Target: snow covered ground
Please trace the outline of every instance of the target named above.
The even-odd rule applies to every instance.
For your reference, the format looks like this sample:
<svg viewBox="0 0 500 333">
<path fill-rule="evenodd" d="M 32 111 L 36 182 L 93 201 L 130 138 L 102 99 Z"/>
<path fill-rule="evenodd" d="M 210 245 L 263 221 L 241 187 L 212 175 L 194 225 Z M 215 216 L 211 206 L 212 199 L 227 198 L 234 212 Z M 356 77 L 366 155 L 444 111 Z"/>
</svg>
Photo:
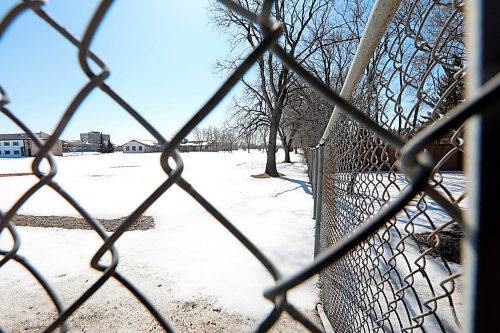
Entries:
<svg viewBox="0 0 500 333">
<path fill-rule="evenodd" d="M 250 331 L 272 308 L 271 303 L 263 298 L 262 291 L 273 284 L 272 278 L 257 260 L 213 218 L 189 196 L 175 185 L 163 195 L 145 214 L 155 217 L 155 229 L 126 232 L 117 243 L 120 259 L 118 270 L 131 280 L 180 331 Z M 313 203 L 305 166 L 298 155 L 292 155 L 293 164 L 279 164 L 278 170 L 286 176 L 278 179 L 256 179 L 249 176 L 263 172 L 265 157 L 264 153 L 239 151 L 232 153 L 182 153 L 185 164 L 184 177 L 263 251 L 286 276 L 313 260 L 314 222 L 311 218 Z M 96 218 L 116 218 L 128 215 L 166 179 L 159 162 L 160 154 L 116 154 L 55 157 L 59 171 L 54 179 Z M 29 260 L 55 288 L 67 307 L 100 276 L 89 267 L 90 260 L 102 242 L 93 231 L 46 228 L 17 227 L 22 242 L 19 252 Z M 0 269 L 0 328 L 16 331 L 41 329 L 51 317 L 53 309 L 43 291 L 25 271 L 11 261 Z M 105 329 L 111 331 L 155 331 L 155 326 L 129 293 L 110 280 L 71 318 L 74 331 L 95 331 Z M 49 188 L 42 188 L 21 208 L 19 214 L 78 216 L 74 209 Z M 0 177 L 0 209 L 6 212 L 37 179 L 34 175 Z M 288 299 L 299 308 L 311 315 L 319 298 L 315 277 L 291 292 Z M 0 159 L 0 174 L 30 172 L 31 159 Z M 204 318 L 201 310 L 212 311 L 217 321 L 222 312 L 233 319 L 221 324 Z M 4 232 L 0 238 L 0 249 L 10 248 L 11 239 Z M 297 331 L 297 327 L 289 323 L 283 326 L 283 331 Z M 188 316 L 195 319 L 190 323 L 181 321 Z M 278 161 L 284 158 L 278 154 Z"/>
<path fill-rule="evenodd" d="M 364 258 L 361 251 L 354 254 L 357 263 L 363 263 L 363 267 L 347 264 L 341 267 L 343 276 L 353 275 L 364 283 L 354 286 L 355 290 L 367 289 L 371 291 L 366 298 L 375 303 L 381 304 L 382 310 L 375 305 L 370 308 L 370 315 L 386 319 L 383 323 L 383 331 L 393 331 L 389 322 L 398 327 L 398 322 L 402 322 L 402 326 L 422 325 L 424 329 L 433 332 L 460 332 L 460 318 L 464 301 L 463 284 L 461 279 L 462 265 L 438 259 L 429 254 L 430 249 L 420 248 L 413 236 L 426 234 L 425 238 L 437 229 L 450 230 L 449 226 L 453 221 L 447 212 L 436 202 L 426 195 L 416 197 L 389 223 L 367 242 L 363 244 L 365 253 L 370 253 L 370 258 Z M 402 173 L 367 172 L 357 174 L 356 182 L 358 186 L 352 195 L 339 194 L 334 210 L 337 216 L 342 216 L 347 222 L 337 224 L 337 232 L 343 235 L 349 234 L 361 219 L 368 219 L 372 211 L 377 212 L 386 201 L 394 200 L 408 183 Z M 442 172 L 434 176 L 434 180 L 440 184 L 436 189 L 453 202 L 457 201 L 460 208 L 467 209 L 467 199 L 456 200 L 464 196 L 466 182 L 463 172 Z M 348 282 L 343 281 L 342 286 L 337 289 L 340 294 L 345 293 L 344 299 L 353 298 Z M 337 179 L 351 179 L 353 173 L 337 174 Z M 366 309 L 359 307 L 359 318 L 366 316 Z M 440 242 L 444 244 L 444 235 L 439 234 Z M 360 210 L 363 204 L 366 209 Z M 351 313 L 357 310 L 349 309 Z"/>
</svg>

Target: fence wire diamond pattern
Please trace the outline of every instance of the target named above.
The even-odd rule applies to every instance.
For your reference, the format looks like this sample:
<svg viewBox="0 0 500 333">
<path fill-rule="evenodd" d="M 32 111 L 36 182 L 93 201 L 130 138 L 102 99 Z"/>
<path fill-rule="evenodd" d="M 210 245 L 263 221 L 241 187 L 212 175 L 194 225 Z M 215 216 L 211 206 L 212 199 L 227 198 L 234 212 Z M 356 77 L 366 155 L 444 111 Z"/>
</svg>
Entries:
<svg viewBox="0 0 500 333">
<path fill-rule="evenodd" d="M 438 321 L 435 306 L 437 298 L 448 298 L 452 290 L 444 285 L 457 277 L 451 274 L 449 281 L 443 281 L 440 293 L 422 301 L 421 307 L 425 313 L 401 313 L 405 296 L 416 291 L 412 282 L 414 271 L 399 272 L 395 267 L 403 257 L 406 238 L 413 232 L 409 230 L 394 243 L 394 234 L 399 232 L 397 225 L 400 214 L 408 214 L 407 204 L 417 201 L 417 211 L 409 212 L 409 221 L 425 213 L 425 206 L 431 199 L 446 210 L 454 220 L 460 222 L 461 213 L 456 201 L 450 199 L 446 192 L 443 177 L 436 173 L 429 154 L 423 149 L 430 143 L 445 136 L 478 110 L 477 106 L 490 104 L 498 90 L 498 79 L 487 87 L 478 99 L 463 104 L 447 116 L 435 121 L 436 125 L 417 133 L 396 133 L 387 126 L 389 119 L 379 121 L 342 99 L 303 68 L 281 48 L 277 42 L 282 32 L 280 24 L 270 19 L 272 1 L 264 1 L 261 13 L 251 13 L 229 0 L 220 1 L 243 17 L 261 27 L 265 38 L 247 57 L 203 107 L 168 141 L 121 96 L 105 82 L 110 73 L 105 63 L 91 51 L 91 44 L 113 1 L 103 0 L 93 15 L 81 40 L 76 38 L 43 10 L 44 1 L 22 1 L 10 10 L 0 23 L 0 38 L 4 36 L 17 17 L 26 11 L 31 11 L 78 49 L 79 63 L 88 80 L 68 106 L 48 141 L 43 145 L 26 125 L 8 107 L 8 87 L 0 87 L 0 105 L 2 113 L 33 138 L 40 150 L 32 165 L 33 172 L 38 178 L 37 183 L 21 196 L 10 210 L 0 213 L 0 232 L 8 235 L 12 240 L 12 247 L 0 249 L 0 268 L 10 261 L 16 262 L 24 267 L 46 292 L 57 311 L 57 317 L 44 331 L 67 330 L 67 319 L 109 280 L 114 279 L 130 291 L 158 322 L 165 331 L 174 332 L 175 328 L 124 275 L 116 271 L 119 264 L 116 243 L 127 229 L 163 194 L 175 184 L 184 190 L 248 249 L 276 280 L 276 284 L 264 292 L 264 296 L 274 303 L 274 309 L 261 321 L 258 332 L 267 331 L 285 311 L 312 332 L 322 332 L 321 328 L 287 301 L 287 291 L 315 274 L 322 272 L 322 281 L 327 274 L 336 279 L 350 280 L 330 309 L 330 317 L 343 316 L 344 324 L 356 331 L 363 327 L 386 328 L 388 323 L 394 330 L 411 325 L 422 328 L 423 318 L 432 316 Z M 331 237 L 330 246 L 323 249 L 314 262 L 292 276 L 284 277 L 270 260 L 183 177 L 183 160 L 176 149 L 183 139 L 207 116 L 265 51 L 273 52 L 287 66 L 330 102 L 341 108 L 346 116 L 337 124 L 339 133 L 359 133 L 358 139 L 386 151 L 390 147 L 398 150 L 401 173 L 397 174 L 392 168 L 387 174 L 387 179 L 380 180 L 380 171 L 367 168 L 360 159 L 344 151 L 344 158 L 354 158 L 359 162 L 352 165 L 356 170 L 356 184 L 351 184 L 352 169 L 343 169 L 338 161 L 330 159 L 335 150 L 327 149 L 327 167 L 341 169 L 340 173 L 324 176 L 327 181 L 338 187 L 325 202 L 325 218 L 330 214 L 327 207 L 343 202 L 338 214 L 350 214 L 338 224 L 339 232 L 325 233 L 323 237 Z M 165 181 L 130 214 L 113 233 L 108 234 L 95 218 L 90 214 L 54 180 L 58 168 L 50 151 L 83 102 L 96 89 L 101 90 L 137 121 L 162 145 L 161 166 L 165 173 Z M 68 307 L 63 306 L 58 295 L 44 277 L 17 251 L 22 241 L 11 221 L 20 207 L 43 187 L 50 187 L 75 208 L 102 240 L 102 244 L 91 260 L 91 267 L 101 273 L 100 278 Z M 446 62 L 450 59 L 435 57 L 437 48 L 421 39 L 420 27 L 406 27 L 409 35 L 418 46 L 432 55 L 433 64 Z M 423 94 L 424 88 L 415 86 L 411 70 L 404 69 L 405 84 Z M 399 288 L 387 297 L 384 293 L 389 280 L 396 280 Z M 386 93 L 392 89 L 386 72 L 375 73 L 384 83 Z M 388 54 L 388 58 L 401 56 L 401 50 L 395 47 Z M 394 115 L 400 119 L 411 118 L 396 107 Z M 330 145 L 342 151 L 346 149 L 332 137 Z M 372 189 L 372 193 L 359 195 L 360 186 Z M 40 166 L 45 160 L 50 166 L 49 172 L 42 172 Z M 397 194 L 381 188 L 382 183 L 397 190 Z M 354 214 L 345 210 L 348 205 L 359 207 Z M 98 65 L 100 72 L 93 72 L 90 61 Z M 422 96 L 417 103 L 424 104 L 429 100 Z M 394 250 L 389 258 L 386 252 L 388 247 Z M 111 255 L 111 262 L 103 260 L 105 255 Z M 452 9 L 453 15 L 459 15 L 459 9 Z M 362 282 L 357 286 L 360 277 L 368 279 Z M 425 11 L 420 14 L 425 23 Z M 380 232 L 370 236 L 384 225 Z M 447 27 L 454 25 L 452 19 Z M 387 103 L 395 103 L 389 98 Z"/>
<path fill-rule="evenodd" d="M 428 185 L 411 199 L 400 212 L 386 220 L 379 231 L 366 239 L 336 262 L 321 272 L 322 295 L 326 311 L 336 331 L 459 331 L 461 326 L 459 318 L 461 297 L 457 291 L 461 275 L 459 252 L 459 241 L 463 234 L 458 212 L 464 208 L 465 184 L 462 172 L 451 173 L 446 170 L 460 170 L 464 140 L 462 126 L 457 126 L 426 147 L 435 164 L 430 171 Z M 428 1 L 402 3 L 372 59 L 373 64 L 359 83 L 358 90 L 366 95 L 356 100 L 356 93 L 352 99 L 378 126 L 385 128 L 405 141 L 411 140 L 427 127 L 446 115 L 452 102 L 456 105 L 462 103 L 465 72 L 465 50 L 461 40 L 463 32 L 463 2 L 456 2 L 448 4 Z M 318 219 L 321 249 L 326 249 L 342 240 L 400 195 L 399 193 L 412 184 L 412 179 L 397 169 L 398 155 L 403 148 L 393 145 L 345 116 L 341 116 L 334 125 L 324 149 L 316 149 L 324 160 L 322 186 L 322 205 Z M 457 214 L 448 212 L 437 204 L 436 200 L 447 200 Z M 352 323 L 352 327 L 346 330 L 345 323 Z"/>
</svg>

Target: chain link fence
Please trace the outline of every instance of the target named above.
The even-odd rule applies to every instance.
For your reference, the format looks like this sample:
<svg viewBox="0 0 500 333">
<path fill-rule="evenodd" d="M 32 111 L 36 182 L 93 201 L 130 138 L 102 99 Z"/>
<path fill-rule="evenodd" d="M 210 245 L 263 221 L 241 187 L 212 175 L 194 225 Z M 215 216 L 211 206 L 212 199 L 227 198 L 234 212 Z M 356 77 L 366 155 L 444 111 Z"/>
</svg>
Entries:
<svg viewBox="0 0 500 333">
<path fill-rule="evenodd" d="M 466 181 L 463 171 L 463 153 L 464 147 L 463 120 L 436 131 L 450 116 L 450 111 L 464 102 L 464 82 L 467 62 L 464 45 L 464 3 L 460 1 L 445 2 L 431 1 L 402 1 L 373 54 L 364 73 L 353 87 L 351 101 L 366 117 L 371 126 L 364 126 L 346 114 L 334 115 L 323 142 L 308 153 L 309 174 L 315 189 L 316 253 L 322 253 L 341 243 L 358 229 L 365 227 L 415 185 L 415 178 L 405 165 L 419 150 L 406 147 L 419 146 L 428 155 L 426 183 L 401 203 L 399 211 L 379 222 L 380 229 L 360 241 L 335 262 L 321 272 L 321 294 L 326 314 L 336 332 L 396 331 L 415 332 L 460 332 L 463 322 L 462 261 L 460 247 L 464 234 L 460 213 L 467 207 Z"/>
<path fill-rule="evenodd" d="M 451 156 L 462 150 L 463 141 L 461 127 L 463 121 L 478 111 L 477 103 L 487 105 L 498 96 L 498 80 L 487 86 L 478 98 L 463 104 L 451 113 L 440 107 L 462 83 L 465 60 L 450 32 L 462 27 L 462 2 L 405 2 L 400 22 L 390 26 L 372 70 L 359 87 L 359 95 L 367 95 L 369 100 L 353 99 L 350 105 L 298 64 L 277 43 L 283 28 L 270 19 L 272 1 L 264 1 L 261 12 L 253 13 L 228 0 L 221 2 L 263 30 L 264 38 L 201 109 L 168 141 L 105 81 L 110 73 L 105 63 L 91 51 L 91 44 L 113 1 L 101 1 L 81 39 L 76 38 L 43 10 L 44 1 L 22 1 L 5 15 L 0 23 L 0 39 L 20 14 L 30 10 L 78 49 L 80 67 L 89 80 L 69 105 L 50 137 L 43 145 L 33 133 L 8 107 L 8 87 L 0 87 L 0 111 L 30 136 L 40 150 L 32 165 L 33 172 L 38 178 L 37 183 L 21 196 L 10 210 L 0 213 L 0 232 L 12 239 L 10 248 L 0 248 L 0 268 L 9 262 L 18 262 L 45 291 L 58 313 L 45 331 L 67 330 L 67 319 L 109 280 L 114 279 L 131 292 L 166 332 L 174 332 L 175 328 L 122 273 L 118 272 L 119 260 L 115 244 L 123 234 L 158 198 L 176 183 L 248 249 L 277 282 L 263 294 L 274 304 L 273 310 L 259 323 L 258 332 L 267 331 L 285 312 L 312 332 L 321 332 L 322 328 L 287 301 L 287 291 L 321 271 L 321 284 L 326 311 L 337 331 L 437 331 L 457 330 L 460 324 L 456 297 L 459 297 L 459 265 L 451 264 L 440 248 L 444 233 L 456 226 L 459 234 L 463 201 L 463 180 L 460 175 L 443 173 L 439 170 Z M 272 262 L 183 177 L 183 162 L 177 148 L 183 139 L 207 116 L 265 51 L 270 51 L 327 100 L 343 111 L 343 115 L 336 121 L 326 146 L 309 155 L 310 175 L 314 180 L 320 247 L 315 261 L 292 276 L 284 277 Z M 165 181 L 111 233 L 106 233 L 104 227 L 53 179 L 58 171 L 50 151 L 82 104 L 95 89 L 101 90 L 146 129 L 162 146 L 161 165 L 165 173 Z M 100 278 L 66 308 L 48 281 L 18 251 L 22 242 L 12 222 L 17 210 L 43 187 L 50 187 L 69 203 L 102 239 L 102 244 L 91 260 L 91 267 L 100 273 Z M 452 149 L 434 165 L 425 147 L 439 140 L 452 144 Z M 431 80 L 446 77 L 448 72 L 454 78 L 444 93 L 435 95 Z M 425 28 L 436 8 L 444 9 L 443 23 L 436 32 Z M 42 172 L 40 166 L 45 160 L 50 166 L 49 172 Z M 90 60 L 100 68 L 99 72 L 93 71 Z"/>
</svg>

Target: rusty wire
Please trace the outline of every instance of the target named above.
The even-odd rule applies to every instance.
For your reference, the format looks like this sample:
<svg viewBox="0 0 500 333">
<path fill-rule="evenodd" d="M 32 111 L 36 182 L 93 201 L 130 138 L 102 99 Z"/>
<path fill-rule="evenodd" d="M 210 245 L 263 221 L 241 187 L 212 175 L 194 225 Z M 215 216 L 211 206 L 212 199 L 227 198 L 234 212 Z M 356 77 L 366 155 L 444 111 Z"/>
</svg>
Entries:
<svg viewBox="0 0 500 333">
<path fill-rule="evenodd" d="M 375 90 L 369 111 L 345 101 L 302 67 L 276 43 L 282 32 L 279 24 L 271 20 L 271 1 L 264 1 L 261 13 L 252 13 L 229 0 L 219 1 L 262 28 L 264 39 L 246 58 L 205 105 L 187 122 L 169 142 L 122 97 L 106 84 L 110 69 L 91 50 L 91 44 L 113 1 L 105 0 L 98 6 L 81 40 L 77 39 L 43 10 L 44 1 L 24 1 L 13 7 L 0 23 L 0 40 L 14 21 L 22 12 L 31 10 L 78 49 L 80 67 L 88 78 L 88 82 L 70 103 L 49 140 L 44 144 L 37 140 L 33 133 L 7 106 L 9 99 L 5 89 L 0 87 L 0 106 L 3 113 L 33 138 L 40 150 L 31 168 L 39 181 L 21 197 L 9 211 L 0 213 L 0 233 L 7 233 L 12 239 L 12 248 L 0 250 L 0 267 L 12 260 L 22 264 L 48 294 L 58 314 L 45 331 L 67 330 L 66 321 L 75 311 L 110 279 L 115 279 L 131 292 L 167 332 L 174 332 L 175 328 L 124 275 L 118 272 L 119 260 L 115 243 L 137 218 L 174 184 L 178 185 L 202 206 L 256 257 L 277 283 L 263 293 L 274 305 L 273 310 L 260 322 L 257 332 L 267 331 L 285 311 L 312 332 L 321 332 L 321 328 L 287 301 L 287 291 L 320 271 L 325 309 L 338 331 L 396 330 L 423 331 L 446 330 L 450 323 L 441 321 L 441 300 L 452 302 L 455 284 L 460 274 L 447 269 L 447 278 L 437 282 L 425 276 L 426 268 L 433 259 L 429 254 L 434 248 L 421 251 L 415 260 L 406 257 L 414 234 L 414 220 L 424 217 L 433 231 L 428 237 L 438 244 L 440 232 L 460 216 L 459 200 L 447 191 L 446 179 L 438 171 L 445 161 L 433 162 L 425 147 L 437 139 L 448 139 L 454 147 L 451 154 L 462 149 L 463 142 L 459 127 L 467 118 L 481 110 L 478 106 L 491 104 L 498 94 L 498 77 L 474 100 L 466 102 L 445 116 L 439 114 L 439 106 L 445 97 L 434 99 L 427 92 L 426 82 L 437 73 L 437 65 L 455 70 L 457 82 L 462 82 L 464 71 L 450 62 L 446 31 L 462 22 L 461 2 L 448 3 L 430 2 L 424 7 L 411 4 L 410 15 L 417 15 L 405 25 L 391 25 L 377 61 L 375 75 L 382 84 Z M 325 168 L 321 252 L 314 261 L 292 276 L 284 277 L 270 260 L 183 177 L 183 162 L 176 149 L 184 137 L 204 119 L 265 51 L 272 51 L 287 66 L 325 98 L 342 110 L 344 116 L 337 122 L 327 145 Z M 161 165 L 167 179 L 110 234 L 53 179 L 58 170 L 50 151 L 82 103 L 94 89 L 99 89 L 110 97 L 150 133 L 162 146 Z M 17 253 L 22 241 L 11 222 L 15 214 L 30 197 L 44 186 L 52 188 L 76 210 L 102 239 L 102 245 L 91 260 L 91 267 L 101 272 L 101 277 L 68 307 L 64 307 L 48 281 L 24 258 Z M 429 14 L 437 7 L 446 7 L 451 17 L 429 41 L 433 31 L 424 31 Z M 437 227 L 425 212 L 431 197 L 450 214 L 449 223 Z M 429 118 L 437 124 L 418 133 L 410 121 L 426 108 L 431 110 Z M 428 65 L 423 73 L 411 67 L 412 60 L 420 53 L 427 55 Z M 431 294 L 424 297 L 415 284 L 416 275 L 423 275 Z M 417 102 L 408 110 L 410 103 L 401 99 L 413 88 Z M 400 163 L 399 170 L 389 156 L 396 148 Z M 401 77 L 400 91 L 394 92 L 394 75 Z M 44 159 L 50 166 L 49 172 L 43 173 L 39 168 Z M 89 59 L 99 66 L 100 73 L 93 72 L 89 64 Z M 111 255 L 111 262 L 105 265 L 101 259 L 107 253 Z M 346 142 L 356 143 L 356 149 L 346 149 Z M 413 54 L 404 49 L 411 44 L 415 47 Z M 457 317 L 452 323 L 454 330 L 459 326 Z"/>
</svg>

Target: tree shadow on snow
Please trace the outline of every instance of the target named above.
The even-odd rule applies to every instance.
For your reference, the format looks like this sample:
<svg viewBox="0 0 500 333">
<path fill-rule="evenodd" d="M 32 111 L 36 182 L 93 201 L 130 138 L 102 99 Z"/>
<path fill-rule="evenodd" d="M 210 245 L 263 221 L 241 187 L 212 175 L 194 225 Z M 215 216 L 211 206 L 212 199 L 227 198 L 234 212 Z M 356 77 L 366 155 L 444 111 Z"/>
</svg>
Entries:
<svg viewBox="0 0 500 333">
<path fill-rule="evenodd" d="M 301 187 L 306 194 L 312 195 L 312 192 L 310 188 L 309 182 L 300 180 L 294 179 L 284 176 L 277 178 L 280 179 L 285 180 L 292 183 L 298 184 L 299 186 L 292 189 L 286 190 L 282 192 L 275 194 L 275 198 L 276 197 L 285 193 L 288 192 L 292 191 L 300 187 Z"/>
</svg>

